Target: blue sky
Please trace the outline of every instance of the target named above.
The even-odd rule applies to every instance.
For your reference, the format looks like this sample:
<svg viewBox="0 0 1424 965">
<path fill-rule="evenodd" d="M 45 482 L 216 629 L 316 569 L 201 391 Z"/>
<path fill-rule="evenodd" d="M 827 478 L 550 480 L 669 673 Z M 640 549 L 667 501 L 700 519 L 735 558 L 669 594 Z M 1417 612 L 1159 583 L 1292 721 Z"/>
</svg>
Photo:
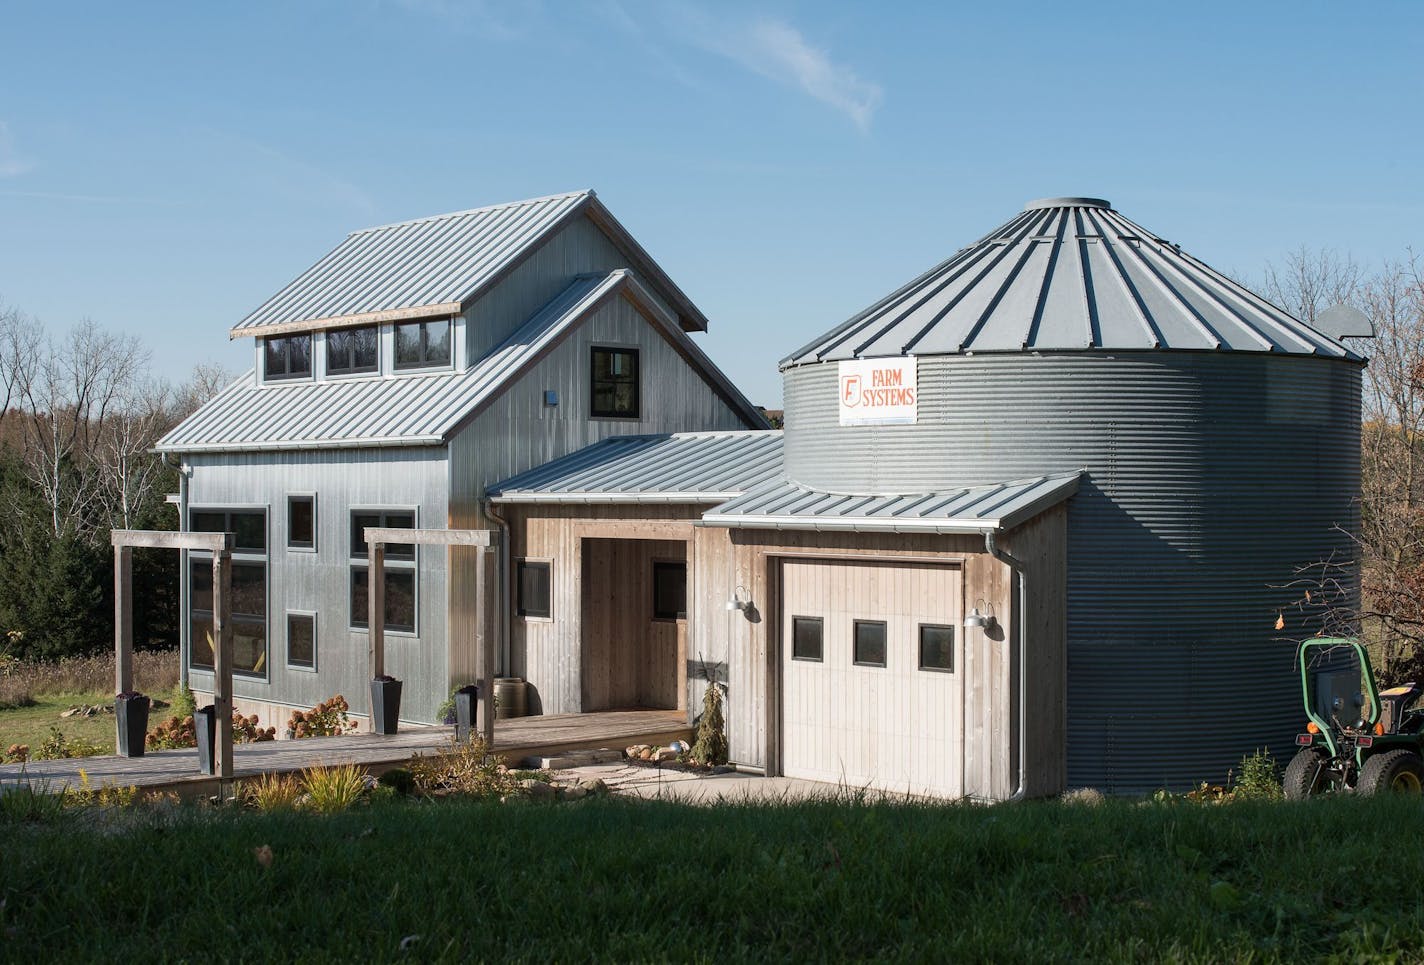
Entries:
<svg viewBox="0 0 1424 965">
<path fill-rule="evenodd" d="M 179 380 L 200 360 L 246 367 L 248 342 L 228 343 L 226 329 L 357 227 L 591 186 L 713 321 L 703 345 L 756 402 L 779 404 L 777 359 L 1010 217 L 1030 198 L 1067 194 L 1098 196 L 1217 267 L 1251 276 L 1301 244 L 1333 247 L 1371 265 L 1403 255 L 1424 222 L 1424 3 L 916 3 L 479 2 L 475 0 L 374 0 L 235 4 L 11 2 L 0 12 L 0 301 L 62 329 L 85 317 L 141 337 L 152 347 L 156 372 Z"/>
</svg>

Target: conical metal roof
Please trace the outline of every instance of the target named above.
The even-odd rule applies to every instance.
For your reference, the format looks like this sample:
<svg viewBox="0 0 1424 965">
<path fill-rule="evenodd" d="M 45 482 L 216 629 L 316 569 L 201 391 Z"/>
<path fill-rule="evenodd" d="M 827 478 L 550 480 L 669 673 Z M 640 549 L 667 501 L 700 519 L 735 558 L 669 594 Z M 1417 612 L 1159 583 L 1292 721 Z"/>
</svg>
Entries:
<svg viewBox="0 0 1424 965">
<path fill-rule="evenodd" d="M 782 361 L 782 367 L 860 357 L 1001 352 L 1171 350 L 1248 352 L 1358 359 L 1357 355 L 1164 239 L 1120 215 L 1103 199 L 1072 197 L 1034 201 L 1009 222 Z"/>
</svg>

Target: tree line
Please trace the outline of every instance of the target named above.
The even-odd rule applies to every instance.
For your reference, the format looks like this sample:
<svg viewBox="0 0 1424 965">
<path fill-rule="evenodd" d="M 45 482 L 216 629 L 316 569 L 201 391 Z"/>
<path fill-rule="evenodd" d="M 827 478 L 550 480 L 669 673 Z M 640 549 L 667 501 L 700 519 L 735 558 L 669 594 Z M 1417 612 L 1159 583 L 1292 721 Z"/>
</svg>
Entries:
<svg viewBox="0 0 1424 965">
<path fill-rule="evenodd" d="M 67 332 L 54 332 L 16 309 L 0 306 L 0 635 L 0 648 L 23 659 L 47 659 L 94 653 L 112 646 L 113 583 L 112 528 L 177 529 L 177 508 L 167 504 L 166 495 L 177 488 L 177 470 L 152 450 L 161 436 L 218 391 L 230 377 L 217 366 L 200 365 L 186 382 L 178 386 L 150 375 L 150 353 L 137 338 L 112 333 L 87 320 Z M 134 563 L 135 627 L 139 647 L 176 647 L 179 630 L 178 568 L 170 553 L 136 553 Z"/>
</svg>

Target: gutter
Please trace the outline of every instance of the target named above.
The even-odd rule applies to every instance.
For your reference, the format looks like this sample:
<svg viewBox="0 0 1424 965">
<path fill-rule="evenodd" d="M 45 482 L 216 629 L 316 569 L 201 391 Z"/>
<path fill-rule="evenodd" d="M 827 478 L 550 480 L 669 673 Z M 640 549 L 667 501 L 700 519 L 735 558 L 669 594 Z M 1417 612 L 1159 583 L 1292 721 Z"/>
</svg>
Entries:
<svg viewBox="0 0 1424 965">
<path fill-rule="evenodd" d="M 483 502 L 483 509 L 486 516 L 495 523 L 500 532 L 497 560 L 499 612 L 496 631 L 499 637 L 499 663 L 504 675 L 510 675 L 511 665 L 510 616 L 512 605 L 510 527 L 506 518 L 502 516 L 491 499 L 487 498 Z M 492 671 L 492 676 L 498 676 L 497 672 Z"/>
<path fill-rule="evenodd" d="M 1027 585 L 1025 569 L 1023 563 L 997 545 L 997 530 L 989 529 L 984 531 L 985 549 L 994 558 L 1008 565 L 1017 576 L 1019 603 L 1016 621 L 1019 641 L 1018 652 L 1018 751 L 1017 784 L 1015 789 L 1005 802 L 1010 803 L 1023 800 L 1026 792 L 1026 666 L 1027 633 L 1026 629 L 1027 599 Z"/>
</svg>

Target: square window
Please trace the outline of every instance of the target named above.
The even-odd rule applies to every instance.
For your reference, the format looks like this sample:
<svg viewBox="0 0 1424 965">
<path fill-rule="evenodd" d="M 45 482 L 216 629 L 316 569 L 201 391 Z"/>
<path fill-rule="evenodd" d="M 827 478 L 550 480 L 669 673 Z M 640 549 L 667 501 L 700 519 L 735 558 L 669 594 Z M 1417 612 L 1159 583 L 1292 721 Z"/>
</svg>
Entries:
<svg viewBox="0 0 1424 965">
<path fill-rule="evenodd" d="M 366 528 L 396 528 L 411 529 L 415 528 L 415 514 L 410 511 L 374 511 L 353 512 L 351 518 L 351 556 L 355 559 L 366 559 L 370 551 L 365 539 L 364 532 Z M 415 549 L 413 544 L 386 543 L 384 548 L 387 561 L 411 561 L 415 559 Z"/>
<path fill-rule="evenodd" d="M 385 631 L 415 633 L 415 574 L 413 570 L 386 568 L 385 573 Z M 370 605 L 367 567 L 351 567 L 351 609 L 350 626 L 354 628 L 367 628 L 369 624 L 369 611 Z"/>
<path fill-rule="evenodd" d="M 289 666 L 307 669 L 316 669 L 316 644 L 315 615 L 307 613 L 287 613 L 287 662 Z"/>
<path fill-rule="evenodd" d="M 395 325 L 395 364 L 397 368 L 416 368 L 450 365 L 450 319 L 399 324 Z"/>
<path fill-rule="evenodd" d="M 951 625 L 921 624 L 919 628 L 919 669 L 929 671 L 954 672 L 954 652 L 955 628 Z"/>
<path fill-rule="evenodd" d="M 887 624 L 882 621 L 870 621 L 856 620 L 854 624 L 854 664 L 862 666 L 886 667 L 886 646 Z"/>
<path fill-rule="evenodd" d="M 686 563 L 655 561 L 653 565 L 653 615 L 655 619 L 664 620 L 686 619 Z"/>
<path fill-rule="evenodd" d="M 639 350 L 635 349 L 622 349 L 594 347 L 591 358 L 591 395 L 590 412 L 592 416 L 634 419 L 640 418 Z"/>
<path fill-rule="evenodd" d="M 792 653 L 793 659 L 819 662 L 823 660 L 823 622 L 822 618 L 802 617 L 793 617 L 792 640 Z"/>
<path fill-rule="evenodd" d="M 327 356 L 327 373 L 333 375 L 351 374 L 376 371 L 378 367 L 378 326 L 364 327 L 329 331 L 326 336 Z"/>
<path fill-rule="evenodd" d="M 551 563 L 538 561 L 520 561 L 517 565 L 517 592 L 516 611 L 519 616 L 541 618 L 551 618 Z"/>
<path fill-rule="evenodd" d="M 315 496 L 288 496 L 288 535 L 287 544 L 289 548 L 300 549 L 316 549 Z"/>
</svg>

